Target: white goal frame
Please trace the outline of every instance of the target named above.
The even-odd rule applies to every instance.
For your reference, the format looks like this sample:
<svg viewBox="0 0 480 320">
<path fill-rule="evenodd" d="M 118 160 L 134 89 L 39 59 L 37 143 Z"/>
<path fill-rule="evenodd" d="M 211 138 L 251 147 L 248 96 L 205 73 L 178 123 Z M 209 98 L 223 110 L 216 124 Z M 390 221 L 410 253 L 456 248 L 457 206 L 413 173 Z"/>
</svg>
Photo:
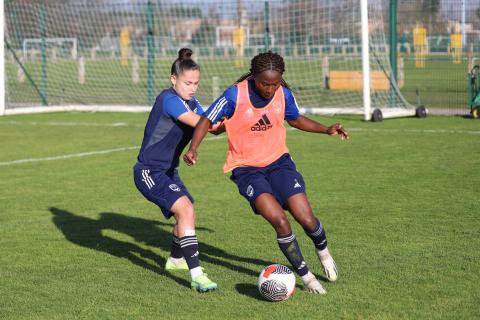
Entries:
<svg viewBox="0 0 480 320">
<path fill-rule="evenodd" d="M 4 11 L 4 1 L 0 1 L 0 116 L 4 115 L 5 113 L 6 96 L 5 95 L 6 92 L 5 87 L 6 83 L 5 62 L 5 53 L 4 48 L 5 44 L 4 37 L 4 21 L 5 23 L 4 16 L 5 18 Z"/>
<path fill-rule="evenodd" d="M 64 38 L 58 37 L 60 38 L 46 38 L 44 39 L 45 43 L 51 43 L 56 44 L 60 46 L 64 43 L 72 43 L 72 47 L 71 52 L 72 60 L 76 60 L 78 56 L 77 38 Z M 28 58 L 28 45 L 32 43 L 38 44 L 42 44 L 43 39 L 39 38 L 27 38 L 23 40 L 23 58 L 25 62 Z"/>
<path fill-rule="evenodd" d="M 364 121 L 369 121 L 373 119 L 373 114 L 375 110 L 372 110 L 371 101 L 370 64 L 369 24 L 368 9 L 368 0 L 360 0 L 361 28 L 361 40 L 362 79 L 363 88 L 362 90 L 363 102 L 363 108 L 301 108 L 300 111 L 304 113 L 326 115 L 331 116 L 341 114 L 348 114 L 363 115 Z M 408 107 L 404 108 L 400 107 L 379 109 L 382 115 L 382 118 L 392 118 L 414 116 L 416 115 L 416 109 L 412 106 L 401 96 L 397 98 L 402 100 Z M 392 85 L 396 87 L 396 82 Z"/>
</svg>

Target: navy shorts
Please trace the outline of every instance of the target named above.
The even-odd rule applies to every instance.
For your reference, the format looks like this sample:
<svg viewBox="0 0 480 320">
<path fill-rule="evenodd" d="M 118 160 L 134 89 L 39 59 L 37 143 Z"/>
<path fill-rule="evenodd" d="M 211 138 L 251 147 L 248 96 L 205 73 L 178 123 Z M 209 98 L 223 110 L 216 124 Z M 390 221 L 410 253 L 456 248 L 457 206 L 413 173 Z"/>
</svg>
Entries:
<svg viewBox="0 0 480 320">
<path fill-rule="evenodd" d="M 306 193 L 306 187 L 302 175 L 297 171 L 294 163 L 289 154 L 284 154 L 273 163 L 265 167 L 242 167 L 236 168 L 232 171 L 231 180 L 237 184 L 240 194 L 248 200 L 254 212 L 258 214 L 255 208 L 255 201 L 258 196 L 263 193 L 268 193 L 272 194 L 284 209 L 288 198 L 298 193 Z"/>
<path fill-rule="evenodd" d="M 145 198 L 159 206 L 162 212 L 167 219 L 174 215 L 170 210 L 176 200 L 183 196 L 187 196 L 193 204 L 194 200 L 188 191 L 178 174 L 177 169 L 171 172 L 166 172 L 162 170 L 158 170 L 143 168 L 136 168 L 134 170 L 134 181 L 137 188 L 144 196 Z"/>
</svg>

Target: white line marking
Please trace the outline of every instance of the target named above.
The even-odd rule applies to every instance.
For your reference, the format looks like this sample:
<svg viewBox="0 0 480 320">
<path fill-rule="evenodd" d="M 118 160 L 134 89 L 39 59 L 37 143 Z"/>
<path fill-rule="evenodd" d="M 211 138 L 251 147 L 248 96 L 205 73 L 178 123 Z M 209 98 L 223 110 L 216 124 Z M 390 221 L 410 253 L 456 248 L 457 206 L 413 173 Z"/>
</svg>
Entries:
<svg viewBox="0 0 480 320">
<path fill-rule="evenodd" d="M 133 150 L 137 150 L 140 148 L 137 146 L 133 146 L 131 147 L 127 147 L 112 149 L 93 151 L 79 153 L 48 157 L 38 158 L 32 158 L 22 159 L 10 161 L 0 162 L 0 166 L 6 166 L 27 163 L 49 161 L 62 160 L 72 158 L 85 157 L 103 154 L 107 154 L 112 153 Z M 222 139 L 226 137 L 225 135 L 221 136 L 217 136 L 203 139 L 207 141 L 212 140 L 217 140 Z"/>
<path fill-rule="evenodd" d="M 400 132 L 413 133 L 417 133 L 438 134 L 474 134 L 472 135 L 480 134 L 480 131 L 470 130 L 447 130 L 425 129 L 379 129 L 357 128 L 350 128 L 352 129 L 347 129 L 347 131 L 356 132 L 375 132 L 396 133 Z"/>
<path fill-rule="evenodd" d="M 123 122 L 113 123 L 106 123 L 72 122 L 45 122 L 23 121 L 0 121 L 0 124 L 15 125 L 20 125 L 43 126 L 72 126 L 95 127 L 144 127 L 144 124 L 131 124 Z"/>
<path fill-rule="evenodd" d="M 43 125 L 48 126 L 73 126 L 96 127 L 144 127 L 144 124 L 132 124 L 124 122 L 110 123 L 69 122 L 46 122 L 24 121 L 15 121 L 0 121 L 0 125 L 2 124 L 17 125 L 26 125 L 39 126 Z M 384 129 L 362 128 L 349 128 L 348 131 L 355 132 L 390 132 L 394 133 L 397 132 L 420 133 L 426 133 L 435 134 L 439 133 L 462 134 L 480 134 L 480 131 L 474 130 L 446 130 L 438 129 L 440 130 L 432 129 Z"/>
<path fill-rule="evenodd" d="M 112 149 L 103 150 L 86 152 L 56 156 L 40 158 L 30 158 L 10 161 L 0 162 L 0 166 L 6 166 L 10 165 L 26 163 L 35 162 L 49 161 L 60 160 L 79 157 L 83 157 L 101 154 L 105 154 L 136 149 L 140 148 L 136 146 L 134 147 L 128 147 Z"/>
<path fill-rule="evenodd" d="M 84 157 L 132 150 L 139 149 L 139 146 L 130 146 L 132 147 L 127 147 L 112 149 L 93 151 L 49 157 L 20 159 L 11 161 L 0 162 L 0 166 L 7 166 L 26 163 L 49 161 L 62 160 L 71 158 Z M 440 133 L 455 134 L 468 134 L 479 135 L 480 131 L 468 130 L 442 130 L 420 129 L 379 129 L 357 128 L 351 128 L 347 131 L 354 132 L 379 132 L 392 133 L 396 132 L 419 133 L 436 134 Z M 57 122 L 50 125 L 74 125 L 84 126 L 92 125 L 91 123 Z M 124 123 L 114 123 L 112 124 L 93 124 L 93 126 L 108 126 L 112 127 L 117 126 L 132 126 Z M 224 133 L 224 135 L 205 138 L 204 141 L 224 139 L 226 136 Z M 40 123 L 30 122 L 27 124 L 45 124 L 44 122 Z M 301 131 L 291 127 L 286 129 L 289 130 Z M 19 122 L 19 124 L 23 124 L 23 122 Z"/>
<path fill-rule="evenodd" d="M 436 134 L 470 134 L 475 135 L 480 134 L 480 131 L 470 130 L 446 130 L 424 129 L 381 129 L 359 128 L 347 128 L 347 132 L 358 132 L 363 133 L 361 132 L 368 133 L 372 132 L 387 133 L 415 133 Z M 293 130 L 302 131 L 290 127 L 289 130 Z"/>
</svg>

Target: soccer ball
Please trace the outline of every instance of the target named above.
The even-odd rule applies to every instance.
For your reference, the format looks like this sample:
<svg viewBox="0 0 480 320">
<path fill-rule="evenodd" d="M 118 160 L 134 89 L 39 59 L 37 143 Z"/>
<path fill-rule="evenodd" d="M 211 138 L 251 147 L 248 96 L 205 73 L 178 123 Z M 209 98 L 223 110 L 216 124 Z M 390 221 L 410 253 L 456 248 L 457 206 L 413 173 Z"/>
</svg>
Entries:
<svg viewBox="0 0 480 320">
<path fill-rule="evenodd" d="M 294 274 L 288 267 L 278 264 L 274 264 L 266 267 L 262 270 L 259 276 L 258 284 L 258 288 L 261 295 L 266 299 L 272 301 L 282 301 L 287 299 L 294 293 L 296 280 Z"/>
</svg>

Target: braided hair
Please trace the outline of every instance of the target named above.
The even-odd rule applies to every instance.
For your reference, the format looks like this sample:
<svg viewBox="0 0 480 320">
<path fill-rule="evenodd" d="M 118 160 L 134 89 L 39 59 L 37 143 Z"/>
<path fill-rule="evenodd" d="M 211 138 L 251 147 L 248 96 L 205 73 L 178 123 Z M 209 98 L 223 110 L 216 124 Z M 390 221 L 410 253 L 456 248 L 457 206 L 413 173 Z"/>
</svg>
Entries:
<svg viewBox="0 0 480 320">
<path fill-rule="evenodd" d="M 186 70 L 200 70 L 200 65 L 197 64 L 191 57 L 193 53 L 194 52 L 190 49 L 186 48 L 183 48 L 179 50 L 177 59 L 174 61 L 171 67 L 171 75 L 175 75 L 177 76 L 182 73 Z"/>
<path fill-rule="evenodd" d="M 251 60 L 251 64 L 250 71 L 239 78 L 235 83 L 236 84 L 259 74 L 265 71 L 272 70 L 276 71 L 283 75 L 285 68 L 285 64 L 284 60 L 282 56 L 269 50 L 268 52 L 261 53 L 257 55 Z M 290 88 L 282 76 L 281 85 L 289 89 Z"/>
</svg>

